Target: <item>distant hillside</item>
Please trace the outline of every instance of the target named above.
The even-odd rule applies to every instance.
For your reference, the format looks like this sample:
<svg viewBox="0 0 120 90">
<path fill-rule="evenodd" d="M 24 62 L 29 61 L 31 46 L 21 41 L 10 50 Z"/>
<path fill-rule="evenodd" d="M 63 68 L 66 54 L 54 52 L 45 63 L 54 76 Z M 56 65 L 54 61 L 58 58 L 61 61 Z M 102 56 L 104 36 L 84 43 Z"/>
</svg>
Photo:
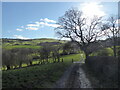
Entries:
<svg viewBox="0 0 120 90">
<path fill-rule="evenodd" d="M 66 40 L 61 40 L 48 38 L 44 38 L 32 39 L 26 39 L 28 40 L 22 39 L 11 39 L 3 38 L 2 41 L 2 47 L 7 49 L 18 48 L 35 48 L 36 49 L 41 47 L 45 45 L 51 45 L 49 46 L 54 45 L 62 45 L 64 43 L 69 42 Z M 94 43 L 90 45 L 92 46 L 90 46 L 93 50 L 97 50 L 102 48 L 109 47 L 113 46 L 112 39 L 111 37 L 111 39 L 101 40 L 100 39 L 99 43 Z M 117 46 L 120 46 L 120 38 L 118 38 L 117 41 Z"/>
<path fill-rule="evenodd" d="M 11 39 L 3 38 L 2 41 L 2 47 L 7 49 L 18 48 L 37 48 L 35 49 L 42 47 L 40 46 L 49 45 L 60 45 L 67 42 L 66 40 L 60 40 L 47 38 L 33 39 L 26 39 L 28 40 L 22 39 Z"/>
</svg>

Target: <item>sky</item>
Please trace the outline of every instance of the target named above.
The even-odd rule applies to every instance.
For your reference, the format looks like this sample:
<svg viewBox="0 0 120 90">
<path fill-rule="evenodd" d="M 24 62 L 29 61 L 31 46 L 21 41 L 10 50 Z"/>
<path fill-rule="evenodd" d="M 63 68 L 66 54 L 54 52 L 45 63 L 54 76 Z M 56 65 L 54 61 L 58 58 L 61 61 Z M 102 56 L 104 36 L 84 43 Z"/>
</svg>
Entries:
<svg viewBox="0 0 120 90">
<path fill-rule="evenodd" d="M 55 32 L 54 28 L 58 27 L 59 25 L 56 24 L 58 20 L 58 18 L 64 15 L 65 11 L 73 7 L 77 7 L 79 9 L 84 12 L 84 13 L 87 17 L 91 17 L 95 14 L 101 16 L 105 16 L 114 15 L 118 14 L 118 3 L 116 2 L 2 2 L 2 37 L 5 38 L 17 38 L 22 39 L 47 38 L 53 38 L 57 39 L 58 38 Z"/>
</svg>

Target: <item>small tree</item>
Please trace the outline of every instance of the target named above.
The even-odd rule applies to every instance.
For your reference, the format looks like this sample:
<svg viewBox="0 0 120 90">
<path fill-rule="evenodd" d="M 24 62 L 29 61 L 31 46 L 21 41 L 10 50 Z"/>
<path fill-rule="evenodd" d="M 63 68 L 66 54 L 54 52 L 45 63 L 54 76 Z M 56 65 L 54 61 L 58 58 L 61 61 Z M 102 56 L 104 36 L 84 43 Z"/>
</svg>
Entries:
<svg viewBox="0 0 120 90">
<path fill-rule="evenodd" d="M 19 63 L 19 67 L 22 67 L 23 62 L 24 63 L 28 63 L 30 61 L 31 64 L 31 60 L 28 60 L 28 55 L 31 53 L 29 48 L 19 48 L 17 53 L 17 57 L 19 58 L 17 58 Z"/>
<path fill-rule="evenodd" d="M 33 63 L 32 64 L 33 58 L 31 54 L 29 54 L 28 56 L 27 54 L 27 59 L 30 65 L 34 64 Z"/>
<path fill-rule="evenodd" d="M 12 54 L 10 50 L 7 50 L 3 49 L 2 52 L 2 65 L 5 66 L 6 66 L 7 70 L 11 69 L 11 66 L 13 66 L 14 62 L 13 56 L 14 58 L 13 52 Z"/>
<path fill-rule="evenodd" d="M 59 46 L 56 46 L 52 47 L 52 54 L 53 62 L 56 62 L 58 60 L 59 63 L 60 61 L 60 52 L 61 46 L 57 45 Z"/>
<path fill-rule="evenodd" d="M 119 29 L 117 24 L 118 22 L 117 21 L 117 17 L 111 16 L 103 26 L 103 28 L 106 32 L 106 34 L 112 42 L 111 42 L 113 46 L 113 48 L 112 48 L 114 53 L 114 57 L 118 56 L 117 55 L 116 46 L 118 41 L 117 40 L 118 35 L 119 33 Z"/>
<path fill-rule="evenodd" d="M 68 41 L 70 42 L 65 43 L 63 46 L 63 54 L 69 54 L 78 53 L 76 52 L 80 50 L 77 48 L 79 48 L 75 43 Z"/>
<path fill-rule="evenodd" d="M 47 45 L 46 45 L 42 47 L 39 52 L 40 54 L 40 59 L 43 60 L 44 63 L 45 58 L 48 63 L 48 59 L 50 55 L 51 49 L 51 47 Z"/>
<path fill-rule="evenodd" d="M 79 45 L 81 50 L 83 50 L 86 56 L 86 59 L 90 53 L 89 52 L 87 49 L 91 43 L 97 42 L 97 38 L 98 40 L 99 38 L 102 34 L 102 29 L 101 31 L 100 26 L 102 21 L 102 17 L 97 17 L 96 15 L 93 19 L 89 19 L 84 17 L 82 12 L 78 10 L 73 8 L 74 9 L 70 9 L 67 11 L 65 13 L 62 17 L 59 18 L 58 23 L 59 27 L 56 28 L 57 32 L 58 35 L 62 38 L 67 38 L 72 39 L 70 40 L 78 44 Z"/>
</svg>

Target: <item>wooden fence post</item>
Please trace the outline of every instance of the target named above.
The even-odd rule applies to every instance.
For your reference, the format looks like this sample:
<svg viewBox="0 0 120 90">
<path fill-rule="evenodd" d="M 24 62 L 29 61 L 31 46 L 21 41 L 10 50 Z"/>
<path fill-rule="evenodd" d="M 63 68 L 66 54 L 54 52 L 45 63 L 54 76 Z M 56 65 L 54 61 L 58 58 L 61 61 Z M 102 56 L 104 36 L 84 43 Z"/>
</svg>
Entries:
<svg viewBox="0 0 120 90">
<path fill-rule="evenodd" d="M 73 64 L 73 60 L 72 58 L 72 62 Z"/>
<path fill-rule="evenodd" d="M 63 59 L 62 57 L 62 61 L 63 63 Z"/>
</svg>

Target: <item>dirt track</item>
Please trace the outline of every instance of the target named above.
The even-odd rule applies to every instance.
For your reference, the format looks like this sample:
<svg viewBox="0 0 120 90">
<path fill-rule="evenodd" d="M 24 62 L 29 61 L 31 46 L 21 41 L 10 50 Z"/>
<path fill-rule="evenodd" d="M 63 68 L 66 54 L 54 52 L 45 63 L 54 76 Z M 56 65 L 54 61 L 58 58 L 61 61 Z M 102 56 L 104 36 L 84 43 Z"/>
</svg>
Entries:
<svg viewBox="0 0 120 90">
<path fill-rule="evenodd" d="M 87 78 L 85 73 L 83 69 L 82 68 L 82 64 L 84 63 L 79 62 L 78 63 L 74 63 L 71 67 L 69 67 L 61 78 L 57 81 L 53 87 L 56 88 L 92 88 L 91 84 L 88 78 Z"/>
</svg>

